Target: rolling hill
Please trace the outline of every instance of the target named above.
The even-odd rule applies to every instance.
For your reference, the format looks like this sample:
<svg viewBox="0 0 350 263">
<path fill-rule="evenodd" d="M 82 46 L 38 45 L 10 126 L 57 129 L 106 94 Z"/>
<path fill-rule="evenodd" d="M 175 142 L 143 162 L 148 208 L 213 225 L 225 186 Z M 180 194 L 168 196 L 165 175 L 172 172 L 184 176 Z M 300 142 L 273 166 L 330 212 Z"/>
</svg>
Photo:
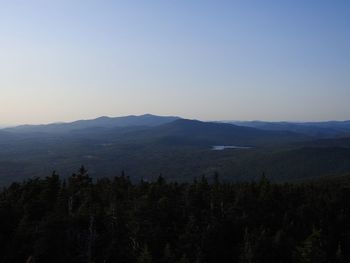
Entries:
<svg viewBox="0 0 350 263">
<path fill-rule="evenodd" d="M 119 175 L 122 169 L 134 180 L 156 178 L 160 173 L 171 180 L 187 181 L 205 174 L 210 176 L 217 170 L 225 180 L 235 181 L 240 180 L 249 180 L 259 177 L 264 170 L 270 177 L 277 181 L 287 181 L 326 175 L 336 175 L 349 172 L 350 138 L 326 139 L 315 139 L 311 136 L 290 131 L 259 129 L 224 123 L 203 122 L 172 117 L 163 117 L 151 115 L 111 118 L 104 117 L 88 121 L 78 121 L 73 123 L 15 127 L 11 129 L 0 130 L 0 184 L 35 176 L 46 176 L 54 170 L 66 177 L 79 166 L 84 165 L 88 168 L 92 176 L 97 177 Z M 213 145 L 250 146 L 250 149 L 233 149 L 218 151 L 211 150 Z"/>
<path fill-rule="evenodd" d="M 264 130 L 285 131 L 289 131 L 303 134 L 320 138 L 330 138 L 350 135 L 350 121 L 339 121 L 317 122 L 275 122 L 253 121 L 227 121 L 227 122 L 242 126 L 255 128 Z"/>
<path fill-rule="evenodd" d="M 73 131 L 94 128 L 102 128 L 133 127 L 142 126 L 149 127 L 156 126 L 171 122 L 175 120 L 179 119 L 179 117 L 167 116 L 157 116 L 149 114 L 143 114 L 145 115 L 135 116 L 134 115 L 119 117 L 107 117 L 105 116 L 94 119 L 88 120 L 79 120 L 74 122 L 66 123 L 55 123 L 44 125 L 24 125 L 3 129 L 8 132 L 27 133 L 32 133 L 36 132 L 47 133 L 65 133 Z"/>
<path fill-rule="evenodd" d="M 178 120 L 146 130 L 140 131 L 135 131 L 132 135 L 134 138 L 151 139 L 155 142 L 167 145 L 195 145 L 207 147 L 215 145 L 225 145 L 246 146 L 255 147 L 273 145 L 303 141 L 305 141 L 309 137 L 288 131 L 266 131 L 248 127 L 244 127 L 231 124 L 208 122 L 204 122 L 196 120 L 178 119 Z"/>
</svg>

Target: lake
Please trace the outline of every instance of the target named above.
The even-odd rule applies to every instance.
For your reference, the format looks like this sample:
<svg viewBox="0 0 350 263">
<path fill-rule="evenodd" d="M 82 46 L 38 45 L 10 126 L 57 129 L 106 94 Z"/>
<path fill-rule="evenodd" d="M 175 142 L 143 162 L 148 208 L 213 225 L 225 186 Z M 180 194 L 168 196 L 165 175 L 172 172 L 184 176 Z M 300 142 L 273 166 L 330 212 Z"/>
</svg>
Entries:
<svg viewBox="0 0 350 263">
<path fill-rule="evenodd" d="M 219 145 L 221 146 L 212 146 L 212 150 L 216 150 L 218 151 L 228 149 L 250 149 L 253 147 L 243 146 L 232 146 L 234 145 L 228 146 L 223 146 Z"/>
</svg>

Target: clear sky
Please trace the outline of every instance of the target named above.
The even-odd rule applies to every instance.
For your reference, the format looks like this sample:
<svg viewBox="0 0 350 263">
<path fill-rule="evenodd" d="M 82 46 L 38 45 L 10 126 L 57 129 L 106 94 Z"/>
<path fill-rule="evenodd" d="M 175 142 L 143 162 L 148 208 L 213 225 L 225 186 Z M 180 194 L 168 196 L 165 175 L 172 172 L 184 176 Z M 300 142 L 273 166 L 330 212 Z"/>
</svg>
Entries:
<svg viewBox="0 0 350 263">
<path fill-rule="evenodd" d="M 174 115 L 205 120 L 233 119 L 238 120 L 309 120 L 350 119 L 350 1 L 346 0 L 254 0 L 229 1 L 219 0 L 145 0 L 141 1 L 127 0 L 121 1 L 113 0 L 0 0 L 0 124 L 41 123 L 91 118 L 103 115 L 114 116 L 149 113 L 161 115 Z"/>
</svg>

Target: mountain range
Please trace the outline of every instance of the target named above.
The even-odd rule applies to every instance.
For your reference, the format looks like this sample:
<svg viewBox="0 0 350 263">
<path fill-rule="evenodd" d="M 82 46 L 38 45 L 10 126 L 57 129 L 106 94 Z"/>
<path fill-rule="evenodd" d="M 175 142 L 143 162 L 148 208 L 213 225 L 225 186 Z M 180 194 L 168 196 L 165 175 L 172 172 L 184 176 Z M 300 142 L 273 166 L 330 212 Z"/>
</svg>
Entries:
<svg viewBox="0 0 350 263">
<path fill-rule="evenodd" d="M 350 121 L 337 121 L 315 122 L 275 122 L 253 121 L 228 121 L 226 122 L 242 126 L 255 128 L 265 130 L 291 131 L 316 137 L 321 137 L 326 138 L 333 137 L 350 136 Z"/>
<path fill-rule="evenodd" d="M 232 181 L 243 180 L 251 180 L 258 177 L 264 172 L 272 179 L 278 181 L 291 181 L 329 175 L 339 175 L 350 172 L 350 137 L 347 132 L 350 127 L 350 122 L 306 123 L 308 124 L 290 123 L 239 122 L 231 123 L 205 122 L 172 116 L 158 116 L 146 114 L 141 116 L 103 117 L 91 120 L 82 120 L 69 123 L 57 123 L 45 125 L 24 125 L 0 130 L 0 184 L 6 184 L 15 180 L 37 176 L 45 176 L 55 170 L 63 176 L 67 176 L 78 167 L 85 165 L 93 177 L 119 175 L 122 170 L 134 180 L 144 179 L 152 180 L 161 174 L 170 180 L 187 181 L 203 175 L 211 176 L 217 171 L 223 179 Z M 213 146 L 232 146 L 248 147 L 243 149 L 238 148 L 214 151 Z"/>
<path fill-rule="evenodd" d="M 4 129 L 5 131 L 26 133 L 31 132 L 59 133 L 65 133 L 77 130 L 93 128 L 106 128 L 129 127 L 144 126 L 151 127 L 160 125 L 171 122 L 175 120 L 179 119 L 179 117 L 167 116 L 157 116 L 149 114 L 143 114 L 145 115 L 137 116 L 133 115 L 120 117 L 109 117 L 103 116 L 95 119 L 87 120 L 80 120 L 68 123 L 55 123 L 44 125 L 22 125 L 14 127 Z"/>
</svg>

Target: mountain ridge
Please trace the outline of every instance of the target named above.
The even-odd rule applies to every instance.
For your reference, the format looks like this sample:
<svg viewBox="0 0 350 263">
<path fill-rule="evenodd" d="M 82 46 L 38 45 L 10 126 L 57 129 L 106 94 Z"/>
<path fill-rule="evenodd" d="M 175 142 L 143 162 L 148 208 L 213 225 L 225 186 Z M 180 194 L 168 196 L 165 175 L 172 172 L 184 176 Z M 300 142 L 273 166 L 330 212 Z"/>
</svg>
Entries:
<svg viewBox="0 0 350 263">
<path fill-rule="evenodd" d="M 77 167 L 84 165 L 88 168 L 91 175 L 97 178 L 103 176 L 114 176 L 124 169 L 134 181 L 140 178 L 151 179 L 162 173 L 167 179 L 182 180 L 191 180 L 193 176 L 210 175 L 216 171 L 220 173 L 225 180 L 249 180 L 265 171 L 276 181 L 281 180 L 285 181 L 313 176 L 318 176 L 350 172 L 350 167 L 347 163 L 350 155 L 350 148 L 344 149 L 345 144 L 350 146 L 350 139 L 334 140 L 317 140 L 313 137 L 291 131 L 267 130 L 241 126 L 233 124 L 184 119 L 177 117 L 166 117 L 149 115 L 127 116 L 121 119 L 117 118 L 125 127 L 116 126 L 113 118 L 102 116 L 91 121 L 79 121 L 72 123 L 64 124 L 60 134 L 57 130 L 57 124 L 49 126 L 54 132 L 48 133 L 28 129 L 21 132 L 14 130 L 0 130 L 0 186 L 16 179 L 27 178 L 34 176 L 45 176 L 55 170 L 64 176 Z M 219 151 L 211 150 L 214 145 L 239 146 L 249 146 L 249 149 L 230 149 Z M 131 126 L 144 124 L 146 120 L 147 126 Z M 103 123 L 107 128 L 97 127 Z M 46 126 L 33 126 L 38 129 Z M 70 129 L 66 129 L 65 125 L 69 125 Z"/>
<path fill-rule="evenodd" d="M 58 122 L 54 123 L 33 125 L 29 124 L 6 128 L 2 129 L 2 131 L 23 133 L 30 132 L 38 132 L 57 133 L 68 132 L 81 129 L 102 127 L 103 128 L 113 128 L 133 126 L 145 126 L 150 127 L 159 125 L 173 121 L 178 119 L 181 117 L 173 116 L 160 116 L 149 114 L 145 114 L 141 115 L 130 115 L 126 116 L 114 117 L 103 116 L 92 119 L 77 120 L 72 122 Z"/>
<path fill-rule="evenodd" d="M 230 123 L 242 126 L 256 128 L 264 130 L 276 130 L 283 131 L 287 130 L 311 136 L 325 138 L 330 137 L 334 137 L 345 136 L 350 135 L 350 120 L 346 120 L 344 121 L 335 121 L 313 122 L 294 122 L 282 121 L 278 122 L 258 121 L 222 121 L 225 123 Z"/>
</svg>

